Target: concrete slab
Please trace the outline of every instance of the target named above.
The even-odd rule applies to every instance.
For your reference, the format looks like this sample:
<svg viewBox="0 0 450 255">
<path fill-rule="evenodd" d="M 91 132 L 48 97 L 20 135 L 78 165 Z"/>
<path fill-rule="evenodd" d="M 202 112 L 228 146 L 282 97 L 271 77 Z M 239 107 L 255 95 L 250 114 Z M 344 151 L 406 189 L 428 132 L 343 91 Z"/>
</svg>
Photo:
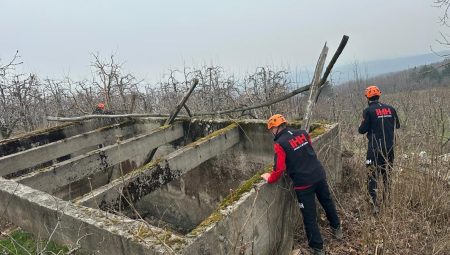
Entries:
<svg viewBox="0 0 450 255">
<path fill-rule="evenodd" d="M 21 135 L 11 138 L 0 141 L 0 157 L 8 155 L 56 141 L 86 132 L 103 126 L 110 125 L 117 122 L 109 120 L 91 120 L 93 121 L 79 122 L 75 122 L 63 124 L 54 127 L 38 130 Z"/>
<path fill-rule="evenodd" d="M 183 136 L 183 129 L 181 123 L 177 123 L 171 126 L 160 127 L 149 133 L 140 135 L 116 144 L 110 145 L 102 148 L 57 164 L 52 166 L 14 179 L 16 181 L 23 184 L 51 194 L 66 185 L 83 179 L 96 173 L 104 171 L 109 167 L 117 164 L 130 158 L 134 158 L 138 155 L 146 156 L 152 149 L 180 138 Z"/>
<path fill-rule="evenodd" d="M 129 137 L 137 134 L 136 130 L 139 126 L 145 124 L 140 124 L 133 121 L 130 120 L 104 127 L 57 141 L 16 153 L 5 156 L 0 158 L 0 176 L 4 176 L 24 169 L 36 166 L 42 163 L 56 159 L 60 157 L 65 156 L 89 147 L 101 144 L 106 145 L 112 144 L 122 137 Z"/>
</svg>

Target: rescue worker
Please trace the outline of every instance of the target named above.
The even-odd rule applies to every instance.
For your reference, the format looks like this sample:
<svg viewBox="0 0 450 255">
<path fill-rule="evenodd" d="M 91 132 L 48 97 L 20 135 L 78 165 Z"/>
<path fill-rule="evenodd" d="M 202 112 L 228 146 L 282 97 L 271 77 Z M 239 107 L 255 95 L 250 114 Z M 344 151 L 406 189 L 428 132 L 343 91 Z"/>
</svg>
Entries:
<svg viewBox="0 0 450 255">
<path fill-rule="evenodd" d="M 103 103 L 98 103 L 94 111 L 93 110 L 93 114 L 105 114 L 105 104 Z"/>
<path fill-rule="evenodd" d="M 390 173 L 394 160 L 394 142 L 395 144 L 394 130 L 400 128 L 400 123 L 395 108 L 389 105 L 379 102 L 381 91 L 377 86 L 368 86 L 365 91 L 365 96 L 368 101 L 368 106 L 363 112 L 363 119 L 358 130 L 360 134 L 367 134 L 368 144 L 366 159 L 366 165 L 369 169 L 368 184 L 368 190 L 373 208 L 373 213 L 376 214 L 379 212 L 377 200 L 377 178 L 382 176 L 384 187 L 383 197 L 385 201 L 389 194 L 390 182 Z"/>
<path fill-rule="evenodd" d="M 296 193 L 302 215 L 309 246 L 313 249 L 313 254 L 325 254 L 323 247 L 323 242 L 317 222 L 316 207 L 315 197 L 317 197 L 325 212 L 335 238 L 342 239 L 343 236 L 339 218 L 333 201 L 331 197 L 326 178 L 326 173 L 321 163 L 318 159 L 312 146 L 310 138 L 308 134 L 305 130 L 295 130 L 286 127 L 287 121 L 281 114 L 275 114 L 268 120 L 267 127 L 274 137 L 274 148 L 275 154 L 273 172 L 260 175 L 269 183 L 275 183 L 285 171 L 292 180 L 295 193 Z"/>
</svg>

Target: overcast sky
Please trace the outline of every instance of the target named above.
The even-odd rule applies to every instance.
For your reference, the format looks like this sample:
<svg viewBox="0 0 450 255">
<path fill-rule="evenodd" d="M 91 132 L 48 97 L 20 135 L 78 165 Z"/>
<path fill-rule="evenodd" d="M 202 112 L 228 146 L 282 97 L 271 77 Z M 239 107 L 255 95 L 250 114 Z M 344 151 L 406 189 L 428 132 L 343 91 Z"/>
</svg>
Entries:
<svg viewBox="0 0 450 255">
<path fill-rule="evenodd" d="M 361 61 L 407 56 L 430 52 L 430 46 L 437 46 L 435 39 L 439 38 L 439 31 L 446 31 L 437 20 L 442 11 L 433 6 L 433 0 L 347 0 L 343 1 L 283 0 L 242 0 L 210 1 L 203 0 L 179 1 L 116 1 L 112 0 L 96 1 L 84 1 L 42 0 L 38 1 L 0 0 L 0 59 L 5 63 L 18 49 L 24 62 L 23 69 L 28 72 L 35 72 L 43 76 L 58 78 L 68 74 L 74 77 L 89 77 L 91 53 L 97 52 L 106 57 L 114 52 L 127 68 L 141 77 L 151 80 L 158 79 L 168 68 L 179 68 L 212 63 L 223 66 L 226 70 L 237 73 L 254 70 L 256 66 L 268 65 L 306 68 L 314 65 L 324 42 L 328 42 L 330 52 L 334 52 L 343 34 L 350 35 L 349 43 L 339 63 L 347 64 L 356 60 Z"/>
</svg>

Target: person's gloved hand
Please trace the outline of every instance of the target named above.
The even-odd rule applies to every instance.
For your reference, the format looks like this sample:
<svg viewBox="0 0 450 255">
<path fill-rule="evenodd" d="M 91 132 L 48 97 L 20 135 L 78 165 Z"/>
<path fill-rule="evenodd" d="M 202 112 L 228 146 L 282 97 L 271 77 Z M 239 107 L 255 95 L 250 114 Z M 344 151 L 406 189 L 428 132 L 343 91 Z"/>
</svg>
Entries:
<svg viewBox="0 0 450 255">
<path fill-rule="evenodd" d="M 270 173 L 265 173 L 261 175 L 261 179 L 262 178 L 267 181 L 268 181 L 269 177 L 270 177 Z"/>
</svg>

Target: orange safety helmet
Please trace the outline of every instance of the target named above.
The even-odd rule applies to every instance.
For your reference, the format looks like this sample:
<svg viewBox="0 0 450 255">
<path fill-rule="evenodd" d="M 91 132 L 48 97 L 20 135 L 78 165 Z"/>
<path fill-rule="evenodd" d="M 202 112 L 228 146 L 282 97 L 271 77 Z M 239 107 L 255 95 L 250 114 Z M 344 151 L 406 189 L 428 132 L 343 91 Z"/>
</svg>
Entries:
<svg viewBox="0 0 450 255">
<path fill-rule="evenodd" d="M 103 103 L 98 103 L 97 108 L 102 109 L 106 108 L 105 107 L 105 104 Z"/>
<path fill-rule="evenodd" d="M 369 98 L 376 96 L 381 96 L 381 92 L 379 88 L 376 86 L 372 85 L 372 86 L 367 87 L 365 91 L 365 95 L 368 99 Z"/>
<path fill-rule="evenodd" d="M 267 128 L 270 129 L 274 127 L 277 127 L 284 123 L 287 123 L 286 119 L 280 114 L 276 114 L 272 116 L 268 119 L 267 126 Z"/>
</svg>

